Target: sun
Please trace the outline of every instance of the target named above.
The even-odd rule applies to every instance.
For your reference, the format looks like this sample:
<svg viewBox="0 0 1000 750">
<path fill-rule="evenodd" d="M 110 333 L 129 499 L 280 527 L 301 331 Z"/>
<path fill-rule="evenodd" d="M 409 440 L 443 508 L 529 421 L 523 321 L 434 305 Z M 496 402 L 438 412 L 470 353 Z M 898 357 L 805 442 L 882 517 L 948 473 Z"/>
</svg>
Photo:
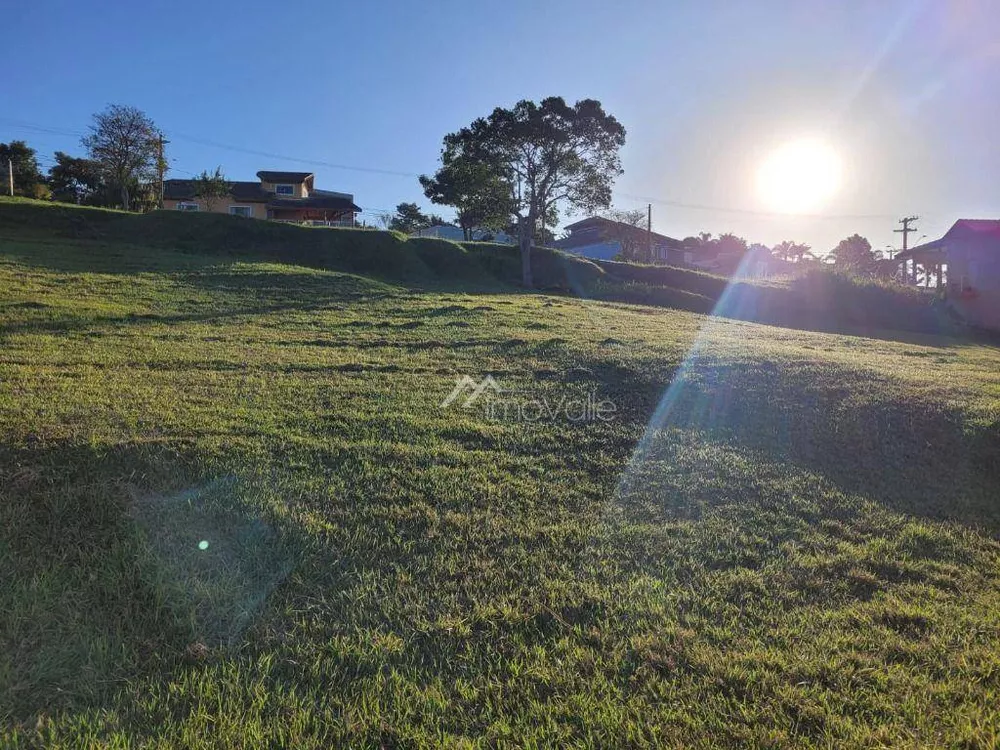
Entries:
<svg viewBox="0 0 1000 750">
<path fill-rule="evenodd" d="M 835 150 L 824 141 L 813 139 L 801 139 L 786 143 L 774 150 L 760 165 L 757 175 L 757 188 L 759 196 L 770 209 L 778 212 L 795 214 L 821 209 L 836 193 L 841 183 L 841 161 Z"/>
</svg>

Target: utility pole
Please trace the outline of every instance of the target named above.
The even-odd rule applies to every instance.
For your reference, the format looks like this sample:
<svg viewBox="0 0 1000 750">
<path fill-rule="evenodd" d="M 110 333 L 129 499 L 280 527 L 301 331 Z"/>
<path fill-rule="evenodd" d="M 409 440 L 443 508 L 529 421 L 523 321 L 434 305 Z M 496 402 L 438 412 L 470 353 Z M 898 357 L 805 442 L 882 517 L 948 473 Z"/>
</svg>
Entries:
<svg viewBox="0 0 1000 750">
<path fill-rule="evenodd" d="M 8 163 L 9 189 L 9 194 L 12 198 L 14 194 L 14 188 L 13 165 L 12 158 L 8 158 Z"/>
<path fill-rule="evenodd" d="M 649 262 L 653 262 L 653 250 L 651 216 L 651 202 L 647 206 L 647 254 Z"/>
<path fill-rule="evenodd" d="M 908 249 L 908 236 L 910 232 L 916 231 L 916 229 L 910 227 L 910 223 L 918 220 L 919 216 L 907 216 L 897 222 L 902 225 L 902 229 L 892 230 L 896 233 L 902 233 L 902 253 Z M 915 286 L 917 278 L 917 263 L 914 258 L 912 261 L 904 260 L 904 278 L 910 275 L 906 271 L 906 265 L 912 263 L 912 281 Z"/>
<path fill-rule="evenodd" d="M 906 251 L 908 248 L 908 233 L 917 231 L 916 229 L 909 226 L 911 222 L 916 222 L 919 218 L 918 216 L 911 216 L 900 219 L 897 223 L 902 225 L 903 229 L 892 230 L 896 233 L 902 233 L 902 251 Z"/>
<path fill-rule="evenodd" d="M 908 246 L 906 242 L 910 235 L 910 232 L 916 232 L 917 230 L 910 226 L 910 222 L 916 221 L 920 216 L 905 216 L 896 223 L 904 225 L 902 229 L 893 229 L 892 231 L 903 236 L 903 249 L 900 251 L 905 253 Z M 912 264 L 913 270 L 913 284 L 916 285 L 917 281 L 917 262 L 915 257 L 913 260 L 903 260 L 903 279 L 911 277 L 907 271 L 906 266 Z"/>
<path fill-rule="evenodd" d="M 164 139 L 163 134 L 159 132 L 158 137 L 158 158 L 157 162 L 159 181 L 159 195 L 158 208 L 162 210 L 164 205 L 164 175 L 166 168 L 166 163 L 164 157 L 164 145 L 170 142 Z"/>
</svg>

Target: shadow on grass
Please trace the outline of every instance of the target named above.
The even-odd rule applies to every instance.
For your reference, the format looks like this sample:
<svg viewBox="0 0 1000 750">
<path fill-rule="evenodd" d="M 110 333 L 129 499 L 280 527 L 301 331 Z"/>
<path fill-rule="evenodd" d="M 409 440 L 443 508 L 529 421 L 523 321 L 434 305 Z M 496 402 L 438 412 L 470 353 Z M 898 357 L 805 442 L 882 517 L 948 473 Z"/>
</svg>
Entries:
<svg viewBox="0 0 1000 750">
<path fill-rule="evenodd" d="M 21 303 L 4 311 L 5 323 L 0 326 L 0 336 L 27 332 L 38 333 L 58 333 L 116 325 L 175 324 L 190 322 L 203 322 L 245 316 L 315 311 L 334 308 L 339 304 L 391 298 L 402 293 L 400 289 L 368 278 L 345 274 L 331 274 L 287 273 L 260 271 L 243 266 L 227 269 L 215 265 L 199 272 L 174 273 L 169 276 L 189 288 L 213 293 L 213 302 L 195 299 L 186 311 L 136 312 L 123 315 L 83 315 L 76 311 L 50 307 L 41 302 Z M 120 300 L 127 303 L 130 290 L 123 283 Z"/>
<path fill-rule="evenodd" d="M 294 553 L 263 510 L 236 480 L 206 482 L 193 459 L 169 448 L 136 446 L 102 451 L 80 446 L 64 445 L 25 450 L 0 447 L 3 470 L 0 509 L 0 569 L 5 570 L 5 584 L 0 590 L 0 716 L 19 719 L 106 700 L 127 679 L 158 674 L 215 646 L 235 641 L 260 610 L 269 594 L 294 565 Z M 169 491 L 154 495 L 152 488 Z"/>
<path fill-rule="evenodd" d="M 646 426 L 648 436 L 637 445 L 633 461 L 641 462 L 660 431 L 675 429 L 703 433 L 711 440 L 738 445 L 824 476 L 845 492 L 862 495 L 901 512 L 934 519 L 948 519 L 1000 533 L 1000 504 L 996 498 L 1000 480 L 1000 423 L 988 415 L 976 415 L 955 403 L 960 394 L 947 394 L 948 382 L 929 395 L 903 381 L 866 370 L 841 367 L 828 362 L 754 360 L 745 362 L 721 362 L 695 351 L 682 363 L 617 357 L 611 349 L 577 359 L 578 370 L 602 396 L 615 402 L 619 420 Z M 548 379 L 561 377 L 558 371 L 544 373 Z"/>
<path fill-rule="evenodd" d="M 977 424 L 961 408 L 908 391 L 906 384 L 876 374 L 805 362 L 757 362 L 742 365 L 720 364 L 696 358 L 679 370 L 669 389 L 658 389 L 655 381 L 634 377 L 635 403 L 644 407 L 663 394 L 663 400 L 649 419 L 646 440 L 638 446 L 634 461 L 641 461 L 650 444 L 658 439 L 657 431 L 675 428 L 700 431 L 717 440 L 738 444 L 824 476 L 845 492 L 860 494 L 900 512 L 935 519 L 949 519 L 1000 534 L 1000 503 L 996 502 L 1000 480 L 1000 423 Z"/>
</svg>

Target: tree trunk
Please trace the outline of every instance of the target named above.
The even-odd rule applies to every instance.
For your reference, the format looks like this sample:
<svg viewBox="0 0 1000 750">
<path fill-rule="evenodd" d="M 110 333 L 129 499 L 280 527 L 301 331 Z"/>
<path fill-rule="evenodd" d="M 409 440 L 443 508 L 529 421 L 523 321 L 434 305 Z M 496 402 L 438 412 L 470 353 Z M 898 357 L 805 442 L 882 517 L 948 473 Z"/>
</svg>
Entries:
<svg viewBox="0 0 1000 750">
<path fill-rule="evenodd" d="M 519 234 L 522 274 L 522 283 L 524 287 L 529 288 L 533 287 L 533 281 L 531 267 L 531 258 L 532 230 L 534 223 L 534 217 L 529 213 L 528 217 L 520 217 L 519 222 Z"/>
<path fill-rule="evenodd" d="M 121 187 L 121 194 L 123 206 L 123 210 L 127 211 L 130 210 L 129 191 L 127 186 L 123 181 Z"/>
</svg>

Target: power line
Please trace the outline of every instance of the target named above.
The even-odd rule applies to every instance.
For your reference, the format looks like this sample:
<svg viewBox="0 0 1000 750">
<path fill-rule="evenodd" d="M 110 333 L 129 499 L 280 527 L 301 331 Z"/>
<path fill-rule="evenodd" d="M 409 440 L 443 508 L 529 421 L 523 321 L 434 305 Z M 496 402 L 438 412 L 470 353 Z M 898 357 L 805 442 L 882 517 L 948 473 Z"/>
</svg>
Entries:
<svg viewBox="0 0 1000 750">
<path fill-rule="evenodd" d="M 173 132 L 173 137 L 192 142 L 217 148 L 291 162 L 342 170 L 355 171 L 411 178 L 418 178 L 419 174 L 378 168 L 347 165 L 311 159 L 290 156 L 225 144 L 179 133 Z"/>
<path fill-rule="evenodd" d="M 81 137 L 86 136 L 85 132 L 41 125 L 24 121 L 14 120 L 4 118 L 0 118 L 0 123 L 10 128 L 50 134 Z"/>
<path fill-rule="evenodd" d="M 613 195 L 638 202 L 651 203 L 685 209 L 737 214 L 770 218 L 801 219 L 865 220 L 893 218 L 893 214 L 797 214 L 761 211 L 757 210 L 702 204 L 695 204 L 678 201 L 615 192 Z"/>
<path fill-rule="evenodd" d="M 171 132 L 172 137 L 191 142 L 216 148 L 274 159 L 330 168 L 412 178 L 420 177 L 417 173 L 406 172 L 372 167 L 366 167 L 328 162 L 323 160 L 309 159 L 242 147 L 176 132 Z M 22 121 L 0 118 L 0 122 L 11 128 L 56 135 L 83 137 L 87 134 L 80 131 L 50 127 Z"/>
</svg>

